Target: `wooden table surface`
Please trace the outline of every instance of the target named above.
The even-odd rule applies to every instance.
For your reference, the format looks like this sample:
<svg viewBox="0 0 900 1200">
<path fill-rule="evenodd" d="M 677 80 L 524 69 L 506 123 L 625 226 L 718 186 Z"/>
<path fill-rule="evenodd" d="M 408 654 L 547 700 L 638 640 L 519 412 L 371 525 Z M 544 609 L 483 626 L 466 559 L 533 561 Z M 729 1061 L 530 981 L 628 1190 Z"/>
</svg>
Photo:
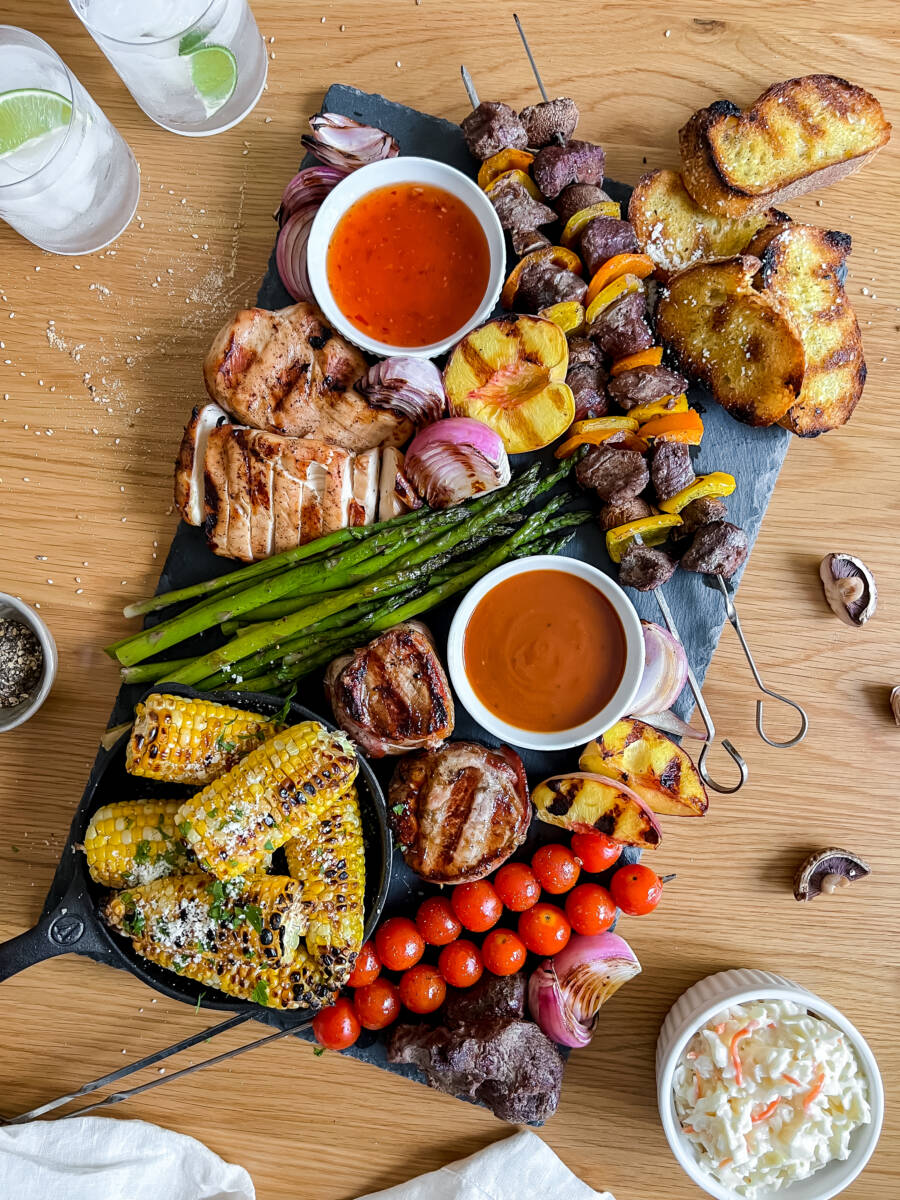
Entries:
<svg viewBox="0 0 900 1200">
<path fill-rule="evenodd" d="M 43 254 L 0 224 L 0 365 L 3 397 L 0 436 L 1 587 L 40 607 L 60 646 L 59 680 L 40 715 L 0 741 L 0 937 L 11 937 L 36 921 L 118 685 L 102 646 L 127 632 L 121 605 L 152 590 L 176 523 L 171 500 L 171 462 L 190 408 L 204 396 L 199 362 L 212 335 L 233 309 L 252 302 L 274 238 L 273 209 L 300 156 L 299 137 L 329 82 L 344 81 L 457 121 L 468 111 L 458 66 L 464 59 L 483 96 L 532 103 L 536 92 L 512 24 L 513 3 L 448 0 L 255 0 L 255 12 L 270 49 L 268 90 L 242 126 L 212 139 L 188 140 L 167 133 L 146 119 L 66 5 L 6 0 L 3 19 L 41 34 L 59 51 L 132 146 L 142 168 L 138 216 L 113 249 L 77 260 Z M 900 971 L 897 775 L 900 735 L 888 712 L 888 692 L 900 682 L 897 411 L 900 256 L 896 234 L 897 152 L 889 146 L 863 173 L 791 206 L 793 216 L 853 234 L 849 287 L 863 330 L 870 375 L 864 400 L 850 427 L 812 442 L 793 444 L 739 595 L 744 624 L 770 685 L 802 700 L 810 714 L 810 734 L 796 750 L 771 750 L 754 735 L 754 691 L 733 634 L 726 630 L 705 691 L 720 729 L 746 754 L 752 778 L 739 796 L 714 796 L 705 822 L 667 820 L 659 864 L 678 875 L 655 916 L 622 922 L 644 970 L 605 1010 L 591 1047 L 571 1058 L 558 1113 L 541 1135 L 584 1180 L 625 1200 L 677 1200 L 698 1195 L 667 1150 L 655 1107 L 654 1050 L 658 1026 L 680 991 L 708 972 L 746 964 L 781 972 L 828 998 L 859 1026 L 878 1056 L 888 1092 L 887 1124 L 873 1161 L 847 1197 L 894 1200 L 900 1177 Z M 886 2 L 788 5 L 778 2 L 548 4 L 517 0 L 550 90 L 578 98 L 582 136 L 603 141 L 610 177 L 635 183 L 645 166 L 676 166 L 676 131 L 692 110 L 724 95 L 745 104 L 773 81 L 814 71 L 837 72 L 875 91 L 896 123 L 900 110 L 896 11 Z M 479 1149 L 511 1132 L 485 1112 L 369 1067 L 282 1042 L 112 1110 L 191 1134 L 251 1171 L 261 1200 L 337 1200 L 389 1185 Z M 35 967 L 0 988 L 2 1112 L 10 1115 L 202 1027 L 211 1018 L 158 996 L 127 975 L 73 956 Z M 817 574 L 818 560 L 833 549 L 859 554 L 879 578 L 879 612 L 865 630 L 851 630 L 826 610 Z M 872 877 L 847 893 L 800 907 L 789 890 L 794 866 L 812 848 L 836 844 L 854 849 L 872 863 Z M 221 1050 L 245 1040 L 237 1031 L 214 1043 Z"/>
</svg>

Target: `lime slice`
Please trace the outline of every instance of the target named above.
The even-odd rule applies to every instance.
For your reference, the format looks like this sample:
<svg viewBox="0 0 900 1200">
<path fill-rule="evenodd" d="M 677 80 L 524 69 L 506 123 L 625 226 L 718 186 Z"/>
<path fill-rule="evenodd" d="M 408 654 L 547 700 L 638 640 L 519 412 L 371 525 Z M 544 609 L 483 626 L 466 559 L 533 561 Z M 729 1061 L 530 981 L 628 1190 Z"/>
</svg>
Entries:
<svg viewBox="0 0 900 1200">
<path fill-rule="evenodd" d="M 20 149 L 29 143 L 68 126 L 72 111 L 71 102 L 60 94 L 42 89 L 17 89 L 0 94 L 0 155 L 5 155 Z"/>
<path fill-rule="evenodd" d="M 206 108 L 208 115 L 212 115 L 228 101 L 235 90 L 237 79 L 237 63 L 234 55 L 228 48 L 218 45 L 204 45 L 189 51 L 186 56 L 190 63 L 192 79 L 195 88 Z"/>
</svg>

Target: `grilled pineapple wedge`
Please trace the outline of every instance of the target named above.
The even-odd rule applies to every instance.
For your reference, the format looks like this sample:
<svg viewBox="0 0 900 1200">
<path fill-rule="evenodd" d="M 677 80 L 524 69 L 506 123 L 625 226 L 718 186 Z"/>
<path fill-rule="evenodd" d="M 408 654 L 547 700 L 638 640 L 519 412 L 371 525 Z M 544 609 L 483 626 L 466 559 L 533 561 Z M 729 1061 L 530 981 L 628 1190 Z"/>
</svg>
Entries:
<svg viewBox="0 0 900 1200">
<path fill-rule="evenodd" d="M 146 800 L 117 802 L 103 806 L 93 814 L 85 834 L 84 847 L 88 871 L 95 882 L 110 888 L 123 888 L 148 883 L 171 874 L 199 871 L 199 867 L 188 853 L 176 830 L 175 817 L 181 804 L 180 800 Z"/>
<path fill-rule="evenodd" d="M 657 814 L 689 816 L 703 816 L 708 806 L 707 791 L 689 756 L 669 737 L 643 722 L 633 719 L 622 719 L 597 739 L 589 743 L 580 757 L 579 766 L 584 771 L 611 777 L 627 785 Z"/>
<path fill-rule="evenodd" d="M 266 856 L 293 838 L 302 837 L 310 819 L 317 820 L 349 791 L 358 771 L 358 761 L 351 742 L 340 732 L 331 733 L 317 722 L 307 721 L 275 734 L 226 773 L 183 804 L 176 815 L 177 828 L 204 870 L 224 880 L 252 874 L 262 869 Z"/>
<path fill-rule="evenodd" d="M 154 692 L 137 706 L 134 724 L 126 752 L 126 769 L 130 774 L 171 783 L 205 785 L 224 773 L 276 731 L 277 727 L 263 715 L 212 702 Z"/>
</svg>

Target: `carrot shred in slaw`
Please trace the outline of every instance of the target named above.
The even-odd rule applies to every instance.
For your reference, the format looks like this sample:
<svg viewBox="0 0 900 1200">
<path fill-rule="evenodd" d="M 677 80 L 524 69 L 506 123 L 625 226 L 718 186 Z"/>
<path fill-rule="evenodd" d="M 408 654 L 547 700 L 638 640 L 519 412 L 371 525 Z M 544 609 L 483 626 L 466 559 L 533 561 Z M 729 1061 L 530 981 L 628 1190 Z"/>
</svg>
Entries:
<svg viewBox="0 0 900 1200">
<path fill-rule="evenodd" d="M 794 1086 L 798 1087 L 802 1086 L 801 1082 L 797 1079 L 789 1074 L 783 1073 L 782 1078 Z"/>
<path fill-rule="evenodd" d="M 807 1093 L 803 1100 L 803 1106 L 806 1111 L 821 1093 L 825 1080 L 825 1074 L 824 1070 L 820 1070 L 815 1079 L 811 1088 Z"/>
<path fill-rule="evenodd" d="M 738 1043 L 742 1040 L 750 1035 L 757 1027 L 757 1022 L 751 1021 L 748 1025 L 737 1031 L 731 1039 L 730 1050 L 732 1062 L 735 1074 L 735 1081 L 738 1086 L 743 1085 L 743 1071 L 738 1049 Z"/>
<path fill-rule="evenodd" d="M 777 1097 L 755 1115 L 751 1116 L 751 1123 L 754 1124 L 761 1122 L 771 1116 L 781 1102 L 781 1097 Z"/>
</svg>

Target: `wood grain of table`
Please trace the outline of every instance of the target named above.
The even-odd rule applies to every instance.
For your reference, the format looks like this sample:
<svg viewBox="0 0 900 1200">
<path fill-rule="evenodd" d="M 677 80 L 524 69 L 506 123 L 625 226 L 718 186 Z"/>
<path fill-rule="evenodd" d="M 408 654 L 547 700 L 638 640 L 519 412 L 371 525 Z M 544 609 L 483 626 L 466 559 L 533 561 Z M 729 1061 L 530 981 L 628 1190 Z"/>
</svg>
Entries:
<svg viewBox="0 0 900 1200">
<path fill-rule="evenodd" d="M 457 121 L 468 111 L 458 71 L 465 60 L 483 97 L 499 96 L 520 107 L 537 96 L 512 23 L 513 3 L 463 0 L 255 0 L 254 9 L 270 50 L 269 85 L 254 113 L 238 128 L 209 140 L 178 139 L 147 120 L 66 5 L 5 0 L 3 19 L 38 32 L 59 51 L 132 146 L 142 168 L 142 194 L 136 219 L 111 250 L 73 260 L 43 254 L 0 225 L 0 542 L 0 587 L 38 605 L 60 645 L 60 674 L 50 700 L 29 725 L 0 739 L 0 938 L 14 936 L 36 920 L 117 687 L 116 672 L 100 648 L 130 629 L 120 613 L 125 600 L 151 592 L 176 522 L 171 501 L 171 464 L 189 408 L 204 396 L 199 362 L 213 333 L 234 308 L 252 302 L 274 238 L 273 209 L 300 156 L 299 137 L 329 83 L 340 80 Z M 769 684 L 801 700 L 810 712 L 810 736 L 794 751 L 770 749 L 755 736 L 751 681 L 731 630 L 725 630 L 705 691 L 720 730 L 744 751 L 751 782 L 735 797 L 714 796 L 704 823 L 667 819 L 659 863 L 678 875 L 655 916 L 622 924 L 644 972 L 610 1003 L 589 1049 L 572 1055 L 558 1113 L 541 1135 L 581 1177 L 623 1200 L 682 1200 L 699 1195 L 669 1155 L 655 1109 L 654 1046 L 660 1021 L 681 990 L 709 971 L 746 964 L 781 972 L 828 998 L 857 1024 L 878 1054 L 888 1094 L 886 1131 L 867 1171 L 845 1194 L 855 1200 L 893 1200 L 900 1186 L 900 969 L 897 786 L 900 734 L 888 710 L 888 690 L 900 682 L 897 419 L 900 264 L 896 222 L 898 151 L 890 146 L 862 173 L 790 206 L 793 216 L 853 234 L 848 286 L 862 325 L 870 379 L 852 425 L 816 441 L 793 444 L 740 592 L 743 622 Z M 900 114 L 900 45 L 894 4 L 741 2 L 550 4 L 516 0 L 550 90 L 578 98 L 582 135 L 604 142 L 610 176 L 633 184 L 646 166 L 676 166 L 676 131 L 692 110 L 724 95 L 744 104 L 775 80 L 819 70 L 844 75 L 876 92 L 895 124 Z M 118 1118 L 144 1118 L 197 1137 L 251 1171 L 261 1200 L 337 1200 L 395 1183 L 500 1139 L 511 1131 L 481 1110 L 305 1044 L 282 1042 L 112 1110 Z M 126 974 L 68 956 L 33 968 L 0 988 L 1 1110 L 10 1115 L 211 1023 L 209 1016 L 158 996 Z M 824 606 L 816 565 L 829 550 L 852 551 L 868 562 L 879 582 L 879 614 L 860 632 L 837 621 Z M 873 876 L 847 893 L 800 907 L 789 891 L 794 866 L 811 849 L 831 843 L 851 847 L 872 863 Z M 216 1051 L 243 1042 L 246 1032 L 217 1040 Z"/>
</svg>

